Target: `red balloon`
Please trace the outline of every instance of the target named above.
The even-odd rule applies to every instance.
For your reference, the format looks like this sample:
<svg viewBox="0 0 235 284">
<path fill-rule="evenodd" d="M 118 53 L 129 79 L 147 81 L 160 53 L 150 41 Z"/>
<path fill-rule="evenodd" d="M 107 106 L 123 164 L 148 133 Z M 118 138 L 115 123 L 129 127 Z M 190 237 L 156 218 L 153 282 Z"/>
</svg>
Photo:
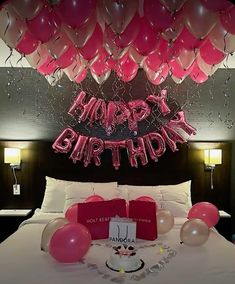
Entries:
<svg viewBox="0 0 235 284">
<path fill-rule="evenodd" d="M 138 70 L 138 64 L 135 63 L 130 57 L 128 53 L 126 53 L 123 57 L 118 60 L 117 68 L 117 72 L 118 72 L 124 75 L 131 75 L 137 72 Z"/>
<path fill-rule="evenodd" d="M 232 5 L 231 1 L 225 0 L 213 1 L 215 0 L 201 0 L 202 4 L 209 10 L 216 12 L 223 10 L 225 10 L 232 6 Z"/>
<path fill-rule="evenodd" d="M 179 56 L 182 50 L 182 47 L 175 42 L 176 43 L 171 44 L 166 40 L 165 39 L 161 39 L 159 42 L 159 47 L 157 48 L 157 52 L 159 57 L 162 62 L 167 63 L 172 60 Z"/>
<path fill-rule="evenodd" d="M 199 202 L 192 206 L 192 207 L 189 211 L 188 215 L 188 219 L 198 218 L 199 219 L 203 220 L 208 226 L 210 228 L 214 226 L 218 223 L 220 217 L 219 215 L 219 211 L 216 206 L 208 202 Z"/>
<path fill-rule="evenodd" d="M 73 223 L 77 223 L 78 215 L 78 205 L 77 203 L 72 205 L 66 210 L 65 217 L 68 221 L 69 221 Z"/>
<path fill-rule="evenodd" d="M 77 223 L 69 223 L 58 229 L 53 235 L 50 241 L 49 248 L 49 254 L 59 262 L 66 263 L 71 263 L 78 262 L 86 254 L 90 247 L 91 243 L 91 235 L 88 229 L 84 225 Z"/>
<path fill-rule="evenodd" d="M 26 31 L 23 37 L 20 41 L 15 48 L 17 51 L 25 55 L 26 55 L 30 54 L 36 50 L 39 44 L 39 40 L 38 40 L 28 31 Z"/>
<path fill-rule="evenodd" d="M 161 60 L 158 52 L 156 51 L 150 54 L 146 57 L 145 62 L 147 66 L 148 67 L 152 70 L 154 71 L 158 71 L 160 67 L 162 64 L 162 60 Z"/>
<path fill-rule="evenodd" d="M 99 56 L 98 57 L 90 66 L 91 71 L 97 75 L 100 76 L 104 74 L 110 70 L 110 69 L 107 63 L 106 63 L 108 58 L 110 58 L 110 56 L 105 49 L 103 49 L 99 52 Z"/>
<path fill-rule="evenodd" d="M 77 55 L 77 52 L 76 48 L 72 45 L 70 45 L 68 49 L 56 60 L 57 63 L 60 68 L 64 69 L 71 65 L 74 61 Z"/>
<path fill-rule="evenodd" d="M 173 22 L 173 17 L 169 10 L 158 0 L 145 0 L 144 3 L 144 10 L 145 16 L 151 25 L 154 29 L 161 32 L 165 30 L 170 27 Z"/>
<path fill-rule="evenodd" d="M 206 63 L 210 65 L 219 64 L 224 59 L 226 55 L 221 51 L 217 49 L 217 48 L 213 46 L 210 40 L 208 39 L 204 45 L 200 48 L 200 53 L 201 57 Z"/>
<path fill-rule="evenodd" d="M 208 76 L 198 67 L 197 63 L 195 63 L 192 70 L 190 74 L 191 79 L 197 83 L 199 83 L 200 84 L 205 82 L 208 78 Z"/>
<path fill-rule="evenodd" d="M 79 50 L 80 54 L 82 55 L 84 59 L 89 60 L 93 59 L 98 53 L 101 48 L 103 41 L 103 33 L 101 28 L 99 24 L 97 24 L 95 29 L 91 37 L 84 46 L 80 49 Z"/>
<path fill-rule="evenodd" d="M 198 39 L 192 35 L 192 33 L 185 27 L 184 27 L 181 33 L 176 40 L 175 44 L 179 44 L 180 45 L 184 48 L 189 50 L 193 50 L 200 47 L 201 46 L 205 43 L 205 40 L 201 39 Z"/>
<path fill-rule="evenodd" d="M 37 16 L 27 22 L 28 28 L 35 37 L 39 40 L 44 43 L 49 41 L 58 31 L 60 27 L 60 23 L 56 15 L 55 15 L 46 5 L 40 12 Z"/>
<path fill-rule="evenodd" d="M 220 14 L 220 19 L 223 26 L 227 31 L 228 32 L 234 35 L 235 35 L 235 20 L 234 22 L 235 16 L 235 7 L 233 4 L 233 6 L 224 12 Z"/>
<path fill-rule="evenodd" d="M 136 39 L 133 44 L 133 45 L 139 53 L 145 56 L 149 54 L 151 52 L 156 48 L 157 40 L 158 36 L 157 38 L 156 32 L 150 27 L 150 25 L 147 20 L 143 17 L 144 18 L 140 18 L 140 27 L 139 32 Z"/>
<path fill-rule="evenodd" d="M 62 21 L 73 28 L 79 28 L 82 26 L 92 17 L 96 7 L 96 4 L 97 0 L 88 0 L 84 1 L 78 0 L 61 0 L 58 5 L 56 5 L 54 9 Z"/>
<path fill-rule="evenodd" d="M 124 33 L 118 34 L 116 35 L 115 40 L 116 45 L 121 48 L 124 48 L 130 45 L 136 38 L 138 34 L 140 26 L 140 18 L 138 14 L 136 14 L 123 32 Z"/>
<path fill-rule="evenodd" d="M 193 65 L 191 66 L 186 70 L 183 69 L 180 65 L 177 60 L 176 60 L 169 62 L 170 70 L 173 76 L 177 77 L 178 79 L 182 79 L 186 77 L 191 73 L 193 66 Z"/>
<path fill-rule="evenodd" d="M 54 73 L 57 68 L 59 68 L 59 67 L 55 59 L 54 59 L 50 56 L 48 56 L 48 57 L 45 63 L 44 63 L 40 66 L 37 68 L 38 72 L 44 75 L 50 75 Z"/>
<path fill-rule="evenodd" d="M 84 202 L 88 203 L 89 202 L 97 202 L 104 201 L 104 198 L 99 195 L 92 195 L 88 197 L 87 197 Z"/>
</svg>

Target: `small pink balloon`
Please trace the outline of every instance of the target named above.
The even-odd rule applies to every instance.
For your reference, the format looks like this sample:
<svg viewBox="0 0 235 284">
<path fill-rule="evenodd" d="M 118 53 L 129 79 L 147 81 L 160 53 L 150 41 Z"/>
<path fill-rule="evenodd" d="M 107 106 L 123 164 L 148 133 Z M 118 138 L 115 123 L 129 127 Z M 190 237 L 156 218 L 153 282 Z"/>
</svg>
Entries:
<svg viewBox="0 0 235 284">
<path fill-rule="evenodd" d="M 207 202 L 199 202 L 192 206 L 192 207 L 189 211 L 188 215 L 188 219 L 198 218 L 199 219 L 203 220 L 208 226 L 210 228 L 214 226 L 218 223 L 220 217 L 219 215 L 219 211 L 216 206 L 211 203 Z"/>
<path fill-rule="evenodd" d="M 87 197 L 84 202 L 86 203 L 91 202 L 97 202 L 104 201 L 104 198 L 99 195 L 92 195 L 88 197 Z"/>
<path fill-rule="evenodd" d="M 203 45 L 205 41 L 201 39 L 198 39 L 195 37 L 193 35 L 185 26 L 182 31 L 176 40 L 176 44 L 179 44 L 184 48 L 188 50 L 193 50 L 197 48 L 198 48 Z"/>
<path fill-rule="evenodd" d="M 170 44 L 167 40 L 163 39 L 162 38 L 159 42 L 159 47 L 158 45 L 157 52 L 159 57 L 161 61 L 165 63 L 169 62 L 179 56 L 179 55 L 183 49 L 182 46 L 181 46 L 176 42 L 172 44 Z"/>
<path fill-rule="evenodd" d="M 218 64 L 221 62 L 222 62 L 226 55 L 221 51 L 219 50 L 215 47 L 214 46 L 209 39 L 208 39 L 204 45 L 200 48 L 200 53 L 201 57 L 207 64 L 211 65 Z"/>
<path fill-rule="evenodd" d="M 123 57 L 119 59 L 117 67 L 117 73 L 123 74 L 125 76 L 130 76 L 137 73 L 138 69 L 138 64 L 131 59 L 128 53 L 126 53 Z"/>
<path fill-rule="evenodd" d="M 72 263 L 80 261 L 82 257 L 86 254 L 90 247 L 91 243 L 91 235 L 88 229 L 84 225 L 77 223 L 69 223 L 58 229 L 53 235 L 50 241 L 49 248 L 49 252 L 51 256 L 59 262 L 66 263 Z"/>
<path fill-rule="evenodd" d="M 99 76 L 104 74 L 110 70 L 110 69 L 107 63 L 106 63 L 108 58 L 110 58 L 110 56 L 105 49 L 102 49 L 99 53 L 99 55 L 97 59 L 90 65 L 90 68 L 92 72 Z"/>
<path fill-rule="evenodd" d="M 186 70 L 182 68 L 180 64 L 179 64 L 177 60 L 176 60 L 169 62 L 170 70 L 172 75 L 179 79 L 182 79 L 189 75 L 191 73 L 193 65 L 188 69 L 186 69 Z"/>
<path fill-rule="evenodd" d="M 77 51 L 75 47 L 72 44 L 56 61 L 59 67 L 63 69 L 66 68 L 72 64 L 75 59 L 77 55 Z"/>
<path fill-rule="evenodd" d="M 17 51 L 25 55 L 26 55 L 30 54 L 36 50 L 39 44 L 39 40 L 38 40 L 28 31 L 26 31 L 23 37 L 20 41 L 15 48 Z"/>
<path fill-rule="evenodd" d="M 57 68 L 59 68 L 59 67 L 56 62 L 56 60 L 55 60 L 50 56 L 49 56 L 46 61 L 42 65 L 37 68 L 38 72 L 44 75 L 50 75 L 54 73 Z"/>
<path fill-rule="evenodd" d="M 152 198 L 148 196 L 141 196 L 137 198 L 134 200 L 139 201 L 145 201 L 150 202 L 154 202 L 156 201 Z"/>
<path fill-rule="evenodd" d="M 71 222 L 73 223 L 77 223 L 78 213 L 78 204 L 74 204 L 70 206 L 67 210 L 65 214 L 65 218 Z"/>
<path fill-rule="evenodd" d="M 152 70 L 154 71 L 158 71 L 160 67 L 162 64 L 162 60 L 161 60 L 159 55 L 157 51 L 154 52 L 150 54 L 146 57 L 145 62 L 147 66 L 148 67 Z"/>
<path fill-rule="evenodd" d="M 208 76 L 198 67 L 197 63 L 195 63 L 192 70 L 190 74 L 191 79 L 195 82 L 200 84 L 205 82 L 208 78 Z"/>
</svg>

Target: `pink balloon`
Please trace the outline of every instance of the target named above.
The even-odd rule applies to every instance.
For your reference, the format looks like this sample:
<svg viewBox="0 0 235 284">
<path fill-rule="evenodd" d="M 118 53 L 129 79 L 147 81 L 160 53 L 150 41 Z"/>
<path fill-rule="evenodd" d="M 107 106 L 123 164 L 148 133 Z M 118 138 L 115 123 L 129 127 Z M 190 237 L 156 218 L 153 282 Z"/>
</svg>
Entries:
<svg viewBox="0 0 235 284">
<path fill-rule="evenodd" d="M 174 14 L 173 19 L 173 21 L 169 28 L 168 28 L 161 32 L 161 36 L 165 39 L 171 42 L 172 42 L 178 37 L 182 30 L 184 26 L 184 19 L 183 8 L 182 10 Z"/>
<path fill-rule="evenodd" d="M 146 165 L 148 162 L 147 154 L 146 151 L 144 141 L 142 137 L 138 137 L 137 140 L 137 145 L 134 145 L 133 140 L 131 139 L 126 140 L 126 145 L 128 156 L 129 161 L 132 167 L 138 167 L 138 163 L 137 158 L 140 160 L 142 165 Z"/>
<path fill-rule="evenodd" d="M 101 160 L 100 155 L 103 153 L 104 149 L 104 142 L 102 139 L 94 137 L 90 137 L 89 140 L 84 157 L 83 162 L 84 162 L 84 166 L 87 167 L 91 162 L 92 161 L 96 166 L 100 166 L 101 164 Z M 98 199 L 98 198 L 99 197 L 95 198 Z M 96 201 L 98 201 L 97 199 Z M 101 201 L 100 199 L 99 201 Z"/>
<path fill-rule="evenodd" d="M 99 24 L 97 24 L 95 29 L 91 37 L 84 46 L 80 49 L 79 50 L 80 54 L 82 55 L 84 59 L 89 60 L 93 59 L 98 53 L 101 48 L 103 41 L 103 33 L 101 28 Z"/>
<path fill-rule="evenodd" d="M 200 48 L 200 53 L 201 57 L 207 64 L 211 65 L 215 64 L 219 64 L 224 59 L 226 55 L 221 51 L 217 49 L 217 48 L 213 46 L 210 40 L 208 39 L 204 45 Z"/>
<path fill-rule="evenodd" d="M 149 22 L 152 27 L 156 30 L 161 32 L 165 30 L 170 27 L 173 22 L 173 18 L 172 15 L 168 9 L 158 0 L 145 0 L 144 3 L 144 10 L 145 16 Z"/>
<path fill-rule="evenodd" d="M 74 130 L 70 128 L 67 128 L 62 131 L 62 132 L 57 138 L 53 144 L 52 147 L 55 151 L 56 152 L 63 153 L 67 153 L 71 150 L 72 146 L 72 142 L 74 142 L 77 138 L 78 135 L 77 134 Z"/>
<path fill-rule="evenodd" d="M 30 54 L 36 50 L 39 44 L 39 41 L 28 31 L 26 31 L 23 37 L 20 41 L 15 48 L 17 51 L 25 55 L 26 55 Z"/>
<path fill-rule="evenodd" d="M 147 20 L 143 17 L 144 18 L 140 18 L 140 27 L 139 32 L 136 39 L 133 44 L 133 45 L 139 53 L 145 56 L 147 55 L 155 49 L 157 42 L 157 37 L 156 33 L 150 26 L 150 25 Z"/>
<path fill-rule="evenodd" d="M 141 196 L 137 198 L 134 200 L 141 201 L 154 202 L 156 201 L 152 198 L 148 196 Z"/>
<path fill-rule="evenodd" d="M 80 83 L 86 78 L 87 74 L 87 69 L 84 68 L 81 72 L 81 73 L 76 76 L 75 81 L 75 82 L 79 84 Z"/>
<path fill-rule="evenodd" d="M 99 195 L 92 195 L 88 197 L 87 197 L 84 202 L 88 203 L 89 202 L 97 202 L 104 201 L 104 198 Z"/>
<path fill-rule="evenodd" d="M 54 59 L 50 56 L 49 56 L 46 61 L 42 65 L 37 68 L 38 72 L 44 75 L 49 75 L 55 72 L 56 69 L 59 68 L 59 67 L 55 59 Z"/>
<path fill-rule="evenodd" d="M 170 44 L 167 40 L 161 39 L 159 42 L 159 46 L 157 50 L 158 55 L 159 57 L 162 62 L 166 63 L 177 57 L 178 57 L 182 50 L 182 47 L 177 44 L 177 42 Z"/>
<path fill-rule="evenodd" d="M 90 247 L 91 243 L 91 235 L 88 229 L 84 225 L 77 223 L 69 223 L 58 229 L 53 235 L 50 242 L 49 247 L 49 254 L 59 262 L 65 263 L 69 263 L 78 262 L 86 254 Z"/>
<path fill-rule="evenodd" d="M 212 12 L 217 12 L 223 10 L 225 10 L 232 6 L 232 5 L 231 1 L 225 0 L 213 1 L 215 0 L 201 0 L 202 4 L 209 10 L 214 11 Z"/>
<path fill-rule="evenodd" d="M 192 70 L 190 74 L 191 79 L 197 83 L 199 83 L 200 84 L 205 82 L 208 78 L 208 76 L 198 67 L 197 63 L 195 63 Z"/>
<path fill-rule="evenodd" d="M 56 61 L 59 67 L 63 69 L 66 68 L 72 64 L 76 58 L 77 54 L 77 52 L 76 48 L 72 45 L 71 44 L 68 48 Z"/>
<path fill-rule="evenodd" d="M 192 206 L 188 213 L 188 219 L 190 219 L 197 218 L 203 220 L 208 226 L 210 228 L 214 226 L 218 223 L 220 217 L 219 215 L 219 211 L 216 206 L 208 202 L 199 202 Z"/>
<path fill-rule="evenodd" d="M 192 69 L 193 66 L 192 65 L 189 69 L 185 70 L 181 67 L 177 60 L 174 60 L 169 63 L 171 74 L 172 72 L 172 75 L 179 79 L 182 79 L 189 75 L 191 73 Z"/>
<path fill-rule="evenodd" d="M 66 210 L 65 217 L 66 219 L 73 223 L 77 223 L 78 213 L 78 204 L 74 204 L 72 205 Z"/>
<path fill-rule="evenodd" d="M 233 6 L 224 12 L 220 14 L 220 20 L 223 26 L 227 31 L 228 32 L 234 35 L 235 35 L 235 20 L 234 22 L 235 16 L 235 7 L 233 4 Z"/>
<path fill-rule="evenodd" d="M 58 31 L 60 27 L 60 23 L 59 20 L 55 14 L 46 6 L 39 12 L 37 16 L 27 22 L 28 28 L 35 37 L 39 40 L 44 43 L 49 41 Z"/>
<path fill-rule="evenodd" d="M 146 57 L 145 62 L 147 66 L 148 67 L 152 70 L 154 71 L 158 71 L 160 67 L 162 64 L 162 59 L 161 61 L 160 56 L 158 52 L 156 51 L 150 54 Z"/>
<path fill-rule="evenodd" d="M 166 150 L 166 147 L 165 142 L 163 138 L 159 133 L 153 132 L 144 136 L 145 144 L 149 154 L 152 160 L 157 161 L 158 161 L 158 157 L 162 156 Z M 157 148 L 156 146 L 157 143 Z"/>
<path fill-rule="evenodd" d="M 117 66 L 117 72 L 118 72 L 125 76 L 129 76 L 137 72 L 138 70 L 138 66 L 130 57 L 128 53 L 126 53 L 123 57 L 119 59 Z"/>
<path fill-rule="evenodd" d="M 55 10 L 58 15 L 62 21 L 73 28 L 79 28 L 85 24 L 92 17 L 95 10 L 97 0 L 88 0 L 84 1 L 78 0 L 61 0 L 57 6 L 55 6 Z"/>
<path fill-rule="evenodd" d="M 105 73 L 110 70 L 110 69 L 107 63 L 106 63 L 108 58 L 110 58 L 110 56 L 105 49 L 102 49 L 99 53 L 99 55 L 97 59 L 90 65 L 90 70 L 91 68 L 92 72 L 99 76 L 104 74 Z"/>
<path fill-rule="evenodd" d="M 203 45 L 205 41 L 201 39 L 198 39 L 195 37 L 193 35 L 186 27 L 184 27 L 181 33 L 176 40 L 176 44 L 179 44 L 184 48 L 188 50 L 193 50 L 197 48 L 198 48 Z"/>
</svg>

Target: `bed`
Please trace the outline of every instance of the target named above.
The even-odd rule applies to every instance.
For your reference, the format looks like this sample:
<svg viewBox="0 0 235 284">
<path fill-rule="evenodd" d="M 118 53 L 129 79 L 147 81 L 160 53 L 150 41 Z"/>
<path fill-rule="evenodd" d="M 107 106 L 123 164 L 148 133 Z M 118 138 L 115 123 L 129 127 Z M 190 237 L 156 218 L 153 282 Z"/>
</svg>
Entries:
<svg viewBox="0 0 235 284">
<path fill-rule="evenodd" d="M 219 234 L 214 228 L 210 230 L 210 236 L 206 243 L 198 247 L 191 247 L 180 243 L 180 228 L 187 219 L 187 212 L 191 205 L 190 186 L 192 182 L 188 181 L 175 185 L 167 185 L 158 187 L 150 186 L 129 186 L 125 185 L 119 186 L 116 182 L 102 184 L 74 182 L 59 180 L 46 176 L 46 190 L 41 208 L 36 210 L 33 217 L 23 222 L 17 231 L 0 245 L 0 282 L 6 284 L 16 283 L 21 284 L 30 283 L 39 284 L 48 282 L 57 284 L 68 283 L 143 283 L 147 284 L 154 283 L 200 283 L 227 284 L 234 283 L 235 275 L 235 246 Z M 112 271 L 104 265 L 110 254 L 111 247 L 107 240 L 94 240 L 88 252 L 80 262 L 69 264 L 60 263 L 51 257 L 49 253 L 41 251 L 40 246 L 42 232 L 46 224 L 51 220 L 58 217 L 64 216 L 65 210 L 74 202 L 80 202 L 90 195 L 96 193 L 109 199 L 119 197 L 129 200 L 144 194 L 154 198 L 160 207 L 171 209 L 175 217 L 175 224 L 171 231 L 164 235 L 159 235 L 155 241 L 136 240 L 139 255 L 145 264 L 142 270 L 132 273 L 124 273 Z M 107 197 L 107 188 L 109 193 Z"/>
</svg>

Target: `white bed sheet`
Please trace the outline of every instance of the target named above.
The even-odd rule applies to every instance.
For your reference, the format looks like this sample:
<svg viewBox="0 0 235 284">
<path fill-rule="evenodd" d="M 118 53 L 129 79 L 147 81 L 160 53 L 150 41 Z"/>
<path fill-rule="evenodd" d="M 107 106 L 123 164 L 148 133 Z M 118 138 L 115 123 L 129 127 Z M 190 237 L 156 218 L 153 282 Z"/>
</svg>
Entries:
<svg viewBox="0 0 235 284">
<path fill-rule="evenodd" d="M 109 270 L 105 265 L 105 261 L 108 257 L 110 253 L 110 248 L 105 240 L 95 241 L 91 247 L 88 253 L 80 263 L 68 264 L 57 263 L 49 254 L 40 250 L 41 233 L 49 220 L 64 215 L 60 214 L 41 213 L 40 211 L 36 211 L 35 215 L 31 218 L 23 223 L 17 231 L 0 245 L 0 284 L 38 284 L 45 283 L 62 284 L 66 283 L 70 284 L 87 283 L 91 284 L 110 283 L 129 283 L 154 284 L 158 283 L 165 284 L 183 283 L 197 284 L 201 283 L 212 284 L 232 284 L 235 280 L 235 246 L 226 240 L 215 231 L 211 231 L 209 239 L 202 247 L 190 247 L 180 244 L 179 232 L 181 226 L 186 219 L 182 218 L 176 218 L 174 227 L 170 232 L 165 235 L 159 236 L 155 242 L 138 241 L 140 259 L 144 260 L 145 266 L 142 270 L 131 274 L 123 274 Z"/>
</svg>

